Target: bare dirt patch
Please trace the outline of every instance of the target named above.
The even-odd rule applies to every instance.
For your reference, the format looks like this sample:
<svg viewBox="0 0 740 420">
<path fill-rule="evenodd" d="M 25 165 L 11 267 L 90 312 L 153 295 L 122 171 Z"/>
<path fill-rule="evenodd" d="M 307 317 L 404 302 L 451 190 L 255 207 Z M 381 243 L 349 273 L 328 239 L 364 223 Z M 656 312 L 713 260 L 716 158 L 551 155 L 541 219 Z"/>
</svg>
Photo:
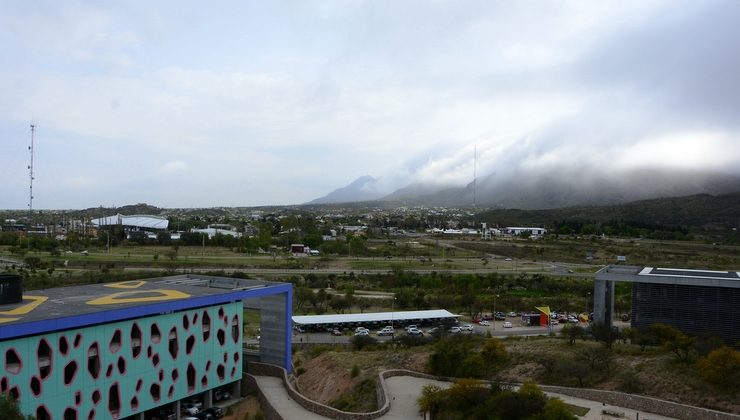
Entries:
<svg viewBox="0 0 740 420">
<path fill-rule="evenodd" d="M 304 372 L 297 376 L 296 380 L 299 391 L 308 397 L 324 404 L 331 405 L 344 396 L 356 389 L 363 388 L 360 384 L 364 381 L 375 381 L 381 371 L 388 369 L 406 369 L 425 372 L 428 355 L 428 350 L 412 349 L 399 349 L 390 350 L 360 351 L 327 351 L 313 358 L 308 352 L 297 352 L 295 358 Z M 372 400 L 367 406 L 373 406 L 375 399 L 374 394 L 367 397 Z M 353 369 L 355 374 L 353 378 Z"/>
<path fill-rule="evenodd" d="M 242 401 L 230 407 L 227 412 L 231 413 L 224 416 L 223 420 L 242 420 L 246 418 L 252 418 L 259 412 L 261 412 L 261 406 L 256 396 L 249 395 Z"/>
</svg>

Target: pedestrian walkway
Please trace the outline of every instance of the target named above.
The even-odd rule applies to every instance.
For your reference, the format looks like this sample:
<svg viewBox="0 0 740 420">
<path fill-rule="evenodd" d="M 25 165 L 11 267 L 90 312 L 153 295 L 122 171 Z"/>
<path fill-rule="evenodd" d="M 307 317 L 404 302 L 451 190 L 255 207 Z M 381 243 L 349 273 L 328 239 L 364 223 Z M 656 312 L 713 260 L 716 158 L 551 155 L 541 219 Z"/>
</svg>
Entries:
<svg viewBox="0 0 740 420">
<path fill-rule="evenodd" d="M 391 409 L 379 419 L 390 420 L 420 419 L 424 417 L 419 412 L 416 402 L 424 385 L 432 384 L 447 389 L 452 383 L 408 376 L 395 376 L 385 380 Z M 305 409 L 292 399 L 279 378 L 264 376 L 255 376 L 257 384 L 269 402 L 285 420 L 319 420 L 328 418 L 316 414 Z M 609 405 L 605 405 L 597 401 L 587 400 L 554 393 L 546 392 L 549 397 L 556 397 L 569 404 L 590 409 L 588 413 L 581 418 L 587 420 L 613 420 L 619 418 L 637 420 L 676 420 L 672 418 L 641 412 L 630 409 Z M 612 416 L 607 413 L 621 414 L 622 417 Z"/>
<path fill-rule="evenodd" d="M 390 402 L 390 410 L 380 419 L 387 420 L 421 419 L 423 416 L 419 413 L 419 409 L 416 403 L 421 394 L 421 390 L 425 385 L 432 384 L 444 389 L 448 388 L 452 383 L 408 376 L 394 376 L 385 380 Z"/>
<path fill-rule="evenodd" d="M 291 398 L 280 378 L 265 376 L 254 376 L 258 386 L 270 404 L 280 415 L 285 420 L 324 420 L 326 417 L 318 415 L 307 410 Z"/>
<path fill-rule="evenodd" d="M 675 420 L 674 418 L 656 415 L 651 413 L 641 412 L 626 408 L 605 404 L 595 401 L 582 399 L 560 394 L 545 392 L 548 397 L 555 397 L 561 399 L 564 403 L 591 409 L 586 415 L 580 418 L 587 420 L 610 420 L 619 418 L 637 420 Z M 623 415 L 621 417 L 605 414 L 603 412 Z"/>
</svg>

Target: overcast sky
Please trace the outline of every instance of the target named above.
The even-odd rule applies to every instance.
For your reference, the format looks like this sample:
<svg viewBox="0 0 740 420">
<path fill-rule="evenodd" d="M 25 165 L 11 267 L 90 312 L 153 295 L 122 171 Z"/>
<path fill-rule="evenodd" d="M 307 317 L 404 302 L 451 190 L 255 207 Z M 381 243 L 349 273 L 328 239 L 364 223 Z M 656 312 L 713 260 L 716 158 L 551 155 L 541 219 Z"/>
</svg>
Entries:
<svg viewBox="0 0 740 420">
<path fill-rule="evenodd" d="M 34 208 L 80 208 L 144 202 L 163 207 L 198 207 L 302 203 L 321 196 L 365 174 L 382 178 L 388 189 L 415 181 L 464 185 L 473 179 L 473 149 L 478 149 L 478 176 L 504 168 L 526 170 L 584 163 L 607 171 L 652 165 L 740 173 L 740 1 L 416 1 L 337 1 L 142 2 L 6 1 L 0 3 L 0 208 L 24 208 L 28 202 L 29 122 L 36 122 Z"/>
</svg>

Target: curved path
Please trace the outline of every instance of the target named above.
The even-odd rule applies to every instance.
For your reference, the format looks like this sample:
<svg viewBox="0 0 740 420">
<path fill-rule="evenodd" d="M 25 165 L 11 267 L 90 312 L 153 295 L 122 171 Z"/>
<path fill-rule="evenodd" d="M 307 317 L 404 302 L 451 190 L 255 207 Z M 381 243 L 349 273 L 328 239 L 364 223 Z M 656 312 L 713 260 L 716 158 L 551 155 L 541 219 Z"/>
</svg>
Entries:
<svg viewBox="0 0 740 420">
<path fill-rule="evenodd" d="M 277 411 L 284 420 L 323 420 L 327 418 L 316 414 L 307 410 L 292 399 L 285 388 L 281 379 L 276 377 L 254 375 L 258 386 L 267 400 Z"/>
<path fill-rule="evenodd" d="M 420 378 L 408 376 L 395 376 L 385 379 L 388 392 L 388 397 L 390 401 L 390 410 L 383 416 L 379 419 L 397 420 L 421 418 L 416 402 L 420 395 L 423 387 L 428 384 L 433 384 L 446 389 L 452 384 L 448 382 Z"/>
<path fill-rule="evenodd" d="M 408 376 L 395 376 L 385 380 L 390 402 L 390 410 L 379 419 L 392 420 L 421 419 L 416 402 L 424 385 L 433 384 L 443 388 L 449 387 L 451 383 L 447 382 Z M 305 409 L 291 398 L 279 378 L 264 376 L 255 376 L 257 384 L 270 403 L 285 420 L 311 420 L 328 419 Z M 602 410 L 622 413 L 625 418 L 631 419 L 672 420 L 672 418 L 642 412 L 638 414 L 635 410 L 603 404 L 599 402 L 546 392 L 549 397 L 557 397 L 569 404 L 591 409 L 582 419 L 593 420 L 614 419 L 615 417 L 603 415 Z"/>
</svg>

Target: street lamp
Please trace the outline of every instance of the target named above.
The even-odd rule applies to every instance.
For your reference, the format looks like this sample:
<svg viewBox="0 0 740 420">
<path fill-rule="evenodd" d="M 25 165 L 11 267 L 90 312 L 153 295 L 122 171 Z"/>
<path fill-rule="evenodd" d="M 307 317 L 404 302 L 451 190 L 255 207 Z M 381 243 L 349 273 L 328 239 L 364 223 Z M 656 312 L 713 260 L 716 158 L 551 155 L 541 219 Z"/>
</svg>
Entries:
<svg viewBox="0 0 740 420">
<path fill-rule="evenodd" d="M 394 323 L 394 308 L 396 299 L 395 295 L 392 299 L 392 318 L 391 327 L 394 328 L 395 328 Z"/>
<path fill-rule="evenodd" d="M 496 298 L 500 297 L 498 296 L 500 295 L 494 294 L 493 297 L 493 319 L 492 330 L 495 331 L 496 314 Z"/>
<path fill-rule="evenodd" d="M 391 325 L 392 331 L 391 335 L 393 341 L 395 337 L 394 315 L 394 309 L 396 298 L 397 297 L 393 296 L 392 301 L 392 312 Z"/>
</svg>

